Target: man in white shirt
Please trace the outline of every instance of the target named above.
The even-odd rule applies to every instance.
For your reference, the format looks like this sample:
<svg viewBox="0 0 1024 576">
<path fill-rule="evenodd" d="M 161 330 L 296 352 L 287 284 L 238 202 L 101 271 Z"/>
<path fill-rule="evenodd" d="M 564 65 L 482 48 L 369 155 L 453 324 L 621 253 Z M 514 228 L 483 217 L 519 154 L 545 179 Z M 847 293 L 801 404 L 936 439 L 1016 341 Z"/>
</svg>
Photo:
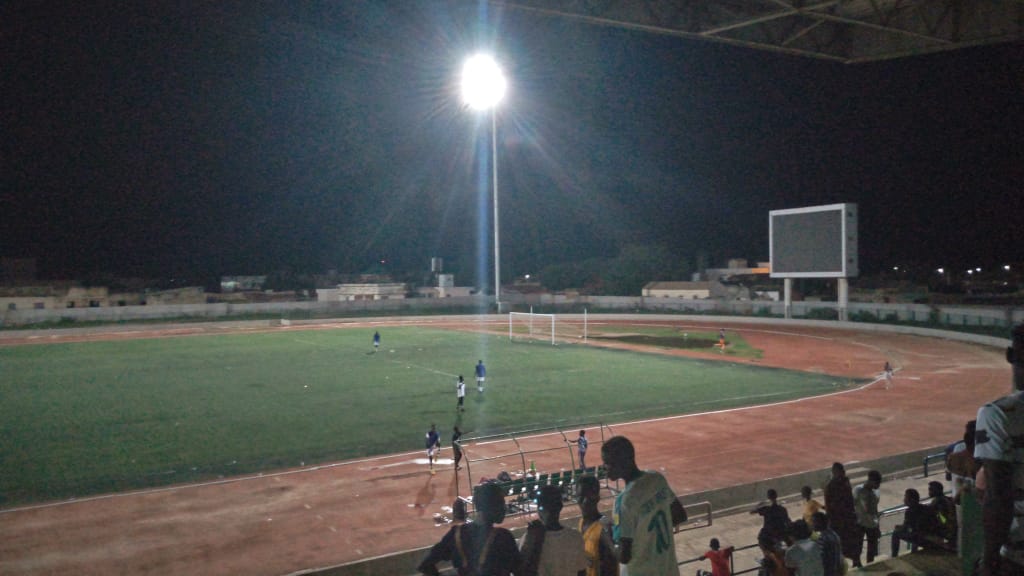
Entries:
<svg viewBox="0 0 1024 576">
<path fill-rule="evenodd" d="M 686 521 L 686 513 L 663 475 L 655 471 L 642 471 L 636 466 L 634 446 L 625 436 L 614 436 L 602 445 L 601 455 L 610 480 L 625 480 L 626 486 L 616 497 L 613 509 L 613 535 L 620 564 L 620 576 L 678 576 L 673 529 L 675 525 Z"/>
</svg>

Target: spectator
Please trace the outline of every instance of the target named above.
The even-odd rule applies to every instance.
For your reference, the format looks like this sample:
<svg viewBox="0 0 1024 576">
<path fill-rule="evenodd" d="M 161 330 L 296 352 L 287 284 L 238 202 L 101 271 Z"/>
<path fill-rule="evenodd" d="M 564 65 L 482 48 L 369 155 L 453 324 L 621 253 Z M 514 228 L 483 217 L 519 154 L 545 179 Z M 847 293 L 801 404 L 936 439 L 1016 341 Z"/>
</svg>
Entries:
<svg viewBox="0 0 1024 576">
<path fill-rule="evenodd" d="M 855 562 L 859 555 L 861 538 L 857 525 L 851 483 L 846 475 L 844 466 L 837 462 L 832 465 L 832 475 L 826 486 L 824 494 L 825 507 L 828 512 L 831 527 L 839 534 L 843 556 Z M 853 565 L 859 565 L 858 561 Z"/>
<path fill-rule="evenodd" d="M 489 483 L 477 486 L 474 490 L 473 499 L 476 509 L 475 522 L 453 526 L 438 543 L 433 546 L 426 557 L 417 569 L 420 573 L 430 576 L 438 576 L 437 562 L 450 561 L 460 574 L 485 574 L 497 576 L 508 576 L 516 572 L 519 564 L 519 555 L 515 539 L 508 530 L 494 525 L 502 522 L 505 515 L 504 494 L 497 484 Z"/>
<path fill-rule="evenodd" d="M 809 526 L 813 526 L 813 515 L 818 512 L 824 509 L 823 505 L 811 497 L 813 493 L 811 486 L 803 486 L 801 490 L 801 495 L 804 499 L 802 517 Z"/>
<path fill-rule="evenodd" d="M 953 500 L 958 504 L 960 493 L 963 489 L 974 486 L 978 470 L 981 466 L 974 457 L 976 425 L 976 420 L 971 420 L 965 427 L 964 437 L 962 443 L 965 449 L 952 451 L 947 457 L 946 463 L 947 469 L 947 478 L 952 481 Z"/>
<path fill-rule="evenodd" d="M 944 540 L 947 545 L 955 545 L 958 526 L 957 522 L 956 509 L 954 501 L 945 495 L 943 485 L 937 481 L 931 481 L 928 485 L 928 494 L 931 501 L 929 506 L 937 523 L 937 534 Z"/>
<path fill-rule="evenodd" d="M 916 551 L 917 547 L 934 544 L 939 540 L 937 522 L 932 508 L 920 504 L 920 495 L 916 489 L 910 488 L 905 491 L 903 503 L 907 508 L 904 514 L 904 522 L 896 526 L 892 534 L 892 551 L 891 556 L 894 558 L 898 556 L 899 544 L 901 540 L 908 542 L 911 552 Z"/>
<path fill-rule="evenodd" d="M 784 554 L 779 542 L 774 540 L 768 534 L 761 534 L 758 538 L 758 544 L 764 557 L 760 560 L 761 568 L 759 572 L 767 576 L 791 576 L 790 572 L 785 563 Z"/>
<path fill-rule="evenodd" d="M 878 543 L 881 535 L 879 527 L 879 495 L 878 490 L 882 481 L 881 473 L 876 470 L 870 470 L 868 476 L 868 480 L 864 483 L 857 486 L 853 491 L 855 513 L 856 511 L 858 529 L 860 534 L 854 562 L 854 567 L 861 567 L 860 556 L 863 540 L 866 539 L 867 545 L 866 559 L 867 563 L 873 562 L 878 553 Z"/>
<path fill-rule="evenodd" d="M 563 505 L 561 488 L 554 485 L 546 485 L 541 487 L 536 501 L 539 520 L 534 520 L 528 525 L 526 533 L 522 539 L 520 550 L 523 567 L 522 573 L 526 576 L 584 576 L 590 564 L 584 549 L 584 542 L 581 533 L 574 528 L 561 526 L 559 518 Z"/>
<path fill-rule="evenodd" d="M 611 520 L 599 512 L 598 505 L 600 498 L 600 483 L 596 477 L 588 474 L 579 478 L 577 500 L 580 508 L 581 516 L 578 529 L 582 533 L 584 542 L 584 549 L 590 561 L 587 576 L 618 576 L 619 568 L 618 562 L 614 552 L 614 545 L 611 538 Z"/>
<path fill-rule="evenodd" d="M 456 498 L 452 507 L 452 521 L 456 524 L 462 524 L 466 522 L 467 518 L 467 511 L 465 501 L 461 498 Z"/>
<path fill-rule="evenodd" d="M 982 515 L 985 540 L 982 576 L 1024 574 L 1024 450 L 1020 446 L 1020 439 L 1024 437 L 1024 324 L 1019 324 L 1012 330 L 1012 345 L 1006 349 L 1006 357 L 1012 368 L 1012 389 L 1010 394 L 983 406 L 978 411 L 975 450 L 974 457 L 982 462 L 982 470 L 978 473 L 985 481 Z"/>
<path fill-rule="evenodd" d="M 613 534 L 617 543 L 617 556 L 620 564 L 628 566 L 631 573 L 653 576 L 678 576 L 678 569 L 675 551 L 673 526 L 686 521 L 686 513 L 665 478 L 658 471 L 642 471 L 636 466 L 634 446 L 625 436 L 614 436 L 602 445 L 601 454 L 609 479 L 613 481 L 625 480 L 625 487 L 616 497 L 613 510 L 614 527 Z"/>
<path fill-rule="evenodd" d="M 821 547 L 818 542 L 811 539 L 811 528 L 801 519 L 793 523 L 792 530 L 794 541 L 793 545 L 788 548 L 785 554 L 785 565 L 792 570 L 796 576 L 823 576 L 824 572 L 823 565 L 823 556 Z"/>
<path fill-rule="evenodd" d="M 974 444 L 974 437 L 976 433 L 976 420 L 970 420 L 965 425 L 964 433 L 962 439 L 952 443 L 947 446 L 944 451 L 944 461 L 946 468 L 946 480 L 952 481 L 952 471 L 950 467 L 950 459 L 954 454 L 958 454 L 968 449 L 968 441 L 972 447 Z"/>
<path fill-rule="evenodd" d="M 771 537 L 773 541 L 789 541 L 789 537 L 788 532 L 790 524 L 790 519 L 786 508 L 777 503 L 777 493 L 775 489 L 768 489 L 767 494 L 768 502 L 760 505 L 749 513 L 754 514 L 760 514 L 763 518 L 763 525 L 759 534 L 765 534 Z"/>
<path fill-rule="evenodd" d="M 816 539 L 821 547 L 822 555 L 823 572 L 824 576 L 839 576 L 847 571 L 842 552 L 839 535 L 830 527 L 829 518 L 824 512 L 819 511 L 814 513 L 812 520 L 812 526 L 816 533 Z"/>
<path fill-rule="evenodd" d="M 457 471 L 461 469 L 460 462 L 463 456 L 463 453 L 459 442 L 462 436 L 462 432 L 457 425 L 453 427 L 453 431 L 451 440 L 454 462 L 455 470 Z"/>
<path fill-rule="evenodd" d="M 731 560 L 734 547 L 730 546 L 722 550 L 718 538 L 711 538 L 709 545 L 710 550 L 706 551 L 702 559 L 706 559 L 710 561 L 712 570 L 709 572 L 699 569 L 697 571 L 697 576 L 731 576 Z"/>
</svg>

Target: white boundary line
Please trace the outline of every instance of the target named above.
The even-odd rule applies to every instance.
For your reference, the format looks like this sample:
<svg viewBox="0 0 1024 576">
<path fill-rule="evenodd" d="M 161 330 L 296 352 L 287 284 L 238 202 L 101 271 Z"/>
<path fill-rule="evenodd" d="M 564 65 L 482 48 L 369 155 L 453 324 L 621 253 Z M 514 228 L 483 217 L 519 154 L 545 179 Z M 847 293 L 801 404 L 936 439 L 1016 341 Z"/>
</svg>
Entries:
<svg viewBox="0 0 1024 576">
<path fill-rule="evenodd" d="M 256 474 L 199 483 L 85 497 L 21 507 L 0 510 L 0 515 L 80 503 L 206 487 L 246 481 L 286 476 L 395 458 L 409 457 L 423 452 L 417 451 L 377 456 L 354 460 L 349 460 L 278 472 Z M 874 380 L 858 387 L 836 392 L 761 405 L 732 408 L 706 412 L 668 416 L 614 424 L 616 428 L 679 419 L 780 406 L 806 401 L 840 395 L 863 390 L 882 380 L 877 376 Z M 835 340 L 831 338 L 795 333 L 763 330 L 746 330 L 761 332 L 799 336 L 824 340 Z M 540 438 L 560 434 L 554 432 L 519 437 L 525 439 Z M 481 446 L 505 441 L 507 440 L 493 440 L 476 444 Z M 853 344 L 870 345 L 853 342 Z M 748 397 L 755 398 L 762 395 Z"/>
</svg>

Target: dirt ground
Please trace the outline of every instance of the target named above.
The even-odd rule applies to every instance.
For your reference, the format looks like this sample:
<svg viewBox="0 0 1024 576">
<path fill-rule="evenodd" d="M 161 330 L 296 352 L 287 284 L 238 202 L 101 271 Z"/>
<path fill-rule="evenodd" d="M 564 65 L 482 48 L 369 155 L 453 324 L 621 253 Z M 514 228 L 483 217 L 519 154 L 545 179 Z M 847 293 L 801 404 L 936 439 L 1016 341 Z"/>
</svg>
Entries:
<svg viewBox="0 0 1024 576">
<path fill-rule="evenodd" d="M 450 466 L 430 476 L 419 452 L 384 456 L 195 485 L 185 485 L 0 511 L 0 574 L 133 574 L 280 575 L 308 568 L 327 566 L 430 545 L 446 531 L 432 519 L 456 497 L 454 473 Z M 629 436 L 636 445 L 640 467 L 663 470 L 680 497 L 710 489 L 826 467 L 834 461 L 852 462 L 944 444 L 958 438 L 980 404 L 1009 391 L 1009 368 L 999 350 L 932 338 L 796 326 L 665 322 L 638 317 L 614 321 L 621 325 L 665 323 L 691 330 L 738 332 L 765 356 L 755 364 L 852 377 L 876 377 L 887 359 L 897 368 L 893 389 L 877 381 L 862 388 L 783 404 L 613 425 L 614 433 Z M 0 345 L 95 339 L 162 337 L 244 330 L 341 329 L 368 325 L 367 320 L 272 328 L 249 323 L 163 327 L 71 330 L 0 335 Z M 503 318 L 473 320 L 436 318 L 416 323 L 450 324 L 453 328 L 502 330 Z M 720 360 L 729 359 L 714 351 L 665 351 L 669 353 Z M 394 325 L 411 322 L 392 318 Z"/>
</svg>

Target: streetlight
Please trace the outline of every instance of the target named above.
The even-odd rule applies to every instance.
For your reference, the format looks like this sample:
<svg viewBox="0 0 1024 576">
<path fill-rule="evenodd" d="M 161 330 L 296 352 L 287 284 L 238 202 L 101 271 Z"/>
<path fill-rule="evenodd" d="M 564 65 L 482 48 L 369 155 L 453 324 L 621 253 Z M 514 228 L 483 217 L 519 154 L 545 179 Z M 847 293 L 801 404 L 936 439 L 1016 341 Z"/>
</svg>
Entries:
<svg viewBox="0 0 1024 576">
<path fill-rule="evenodd" d="M 496 108 L 504 96 L 507 88 L 507 82 L 500 68 L 494 58 L 485 54 L 477 54 L 467 59 L 463 67 L 462 76 L 462 94 L 464 102 L 471 108 L 482 111 L 490 110 L 491 116 L 492 181 L 494 222 L 495 293 L 495 301 L 500 314 L 500 259 L 497 152 L 496 131 Z"/>
</svg>

